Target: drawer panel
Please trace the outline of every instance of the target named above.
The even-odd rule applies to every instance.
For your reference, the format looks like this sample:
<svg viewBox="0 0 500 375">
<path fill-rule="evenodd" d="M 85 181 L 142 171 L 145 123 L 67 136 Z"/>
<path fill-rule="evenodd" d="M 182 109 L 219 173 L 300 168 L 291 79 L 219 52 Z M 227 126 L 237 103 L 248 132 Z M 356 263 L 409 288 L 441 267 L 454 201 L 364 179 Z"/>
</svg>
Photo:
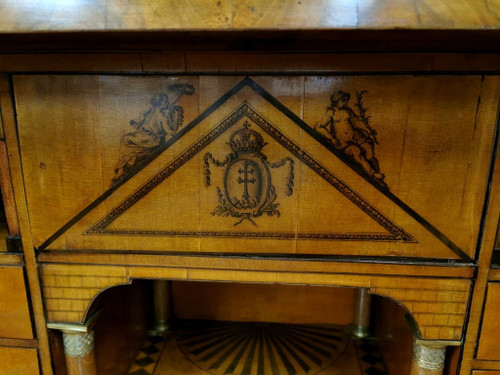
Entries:
<svg viewBox="0 0 500 375">
<path fill-rule="evenodd" d="M 24 278 L 22 267 L 4 267 L 0 266 L 0 315 L 3 319 L 0 319 L 0 338 L 8 338 L 33 339 L 33 334 Z"/>
<path fill-rule="evenodd" d="M 39 374 L 38 358 L 36 349 L 30 349 L 6 347 L 0 347 L 0 373 L 3 375 L 12 375 L 27 374 L 34 375 Z"/>
<path fill-rule="evenodd" d="M 462 76 L 296 76 L 292 77 L 164 76 L 19 76 L 14 76 L 21 154 L 34 241 L 38 250 L 96 250 L 282 254 L 289 256 L 413 257 L 431 259 L 467 259 L 474 256 L 491 155 L 499 81 L 498 77 Z"/>
<path fill-rule="evenodd" d="M 480 336 L 477 354 L 477 359 L 492 360 L 500 360 L 500 342 L 498 339 L 498 334 L 500 331 L 500 322 L 498 318 L 500 307 L 500 283 L 488 283 L 487 295 Z"/>
<path fill-rule="evenodd" d="M 500 371 L 473 371 L 473 375 L 500 375 Z"/>
</svg>

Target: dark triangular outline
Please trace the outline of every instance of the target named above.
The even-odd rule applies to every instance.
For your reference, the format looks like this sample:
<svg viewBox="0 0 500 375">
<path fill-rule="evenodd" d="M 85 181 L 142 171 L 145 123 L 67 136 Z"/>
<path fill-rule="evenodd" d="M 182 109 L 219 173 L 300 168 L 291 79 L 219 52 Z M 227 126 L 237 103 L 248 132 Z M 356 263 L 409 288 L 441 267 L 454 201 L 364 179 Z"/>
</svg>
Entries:
<svg viewBox="0 0 500 375">
<path fill-rule="evenodd" d="M 285 239 L 328 239 L 374 241 L 394 241 L 410 243 L 416 242 L 413 237 L 387 218 L 368 202 L 329 171 L 310 155 L 299 147 L 245 101 L 216 126 L 154 175 L 83 233 L 85 235 L 136 235 L 159 236 L 175 236 L 232 237 Z M 239 232 L 209 231 L 205 232 L 195 231 L 175 231 L 123 229 L 107 229 L 113 222 L 186 163 L 230 129 L 245 116 L 257 125 L 278 143 L 332 186 L 383 228 L 387 231 L 387 234 L 375 233 L 299 233 L 261 232 Z"/>
<path fill-rule="evenodd" d="M 250 87 L 263 98 L 296 124 L 348 166 L 356 172 L 420 224 L 433 235 L 441 241 L 466 263 L 470 263 L 474 261 L 449 238 L 426 220 L 396 196 L 388 189 L 377 183 L 358 166 L 352 162 L 340 151 L 336 149 L 327 140 L 316 133 L 313 128 L 306 123 L 294 113 L 249 77 L 246 77 L 227 92 L 196 118 L 187 125 L 181 129 L 178 133 L 156 149 L 150 156 L 139 163 L 126 175 L 85 208 L 76 215 L 45 241 L 37 250 L 41 251 L 45 249 L 80 220 L 117 190 L 122 185 L 133 177 L 179 139 L 211 114 L 231 97 L 245 87 Z M 392 257 L 380 257 L 383 258 L 394 258 Z M 435 258 L 429 258 L 431 261 Z"/>
</svg>

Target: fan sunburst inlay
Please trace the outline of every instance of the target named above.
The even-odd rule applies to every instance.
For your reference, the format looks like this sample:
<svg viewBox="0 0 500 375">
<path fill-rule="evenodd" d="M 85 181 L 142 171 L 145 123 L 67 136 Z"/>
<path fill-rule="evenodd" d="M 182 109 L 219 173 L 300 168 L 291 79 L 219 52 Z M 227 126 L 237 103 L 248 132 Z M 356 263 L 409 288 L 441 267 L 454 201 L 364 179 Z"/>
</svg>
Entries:
<svg viewBox="0 0 500 375">
<path fill-rule="evenodd" d="M 181 349 L 188 358 L 199 367 L 209 373 L 216 375 L 231 374 L 254 375 L 289 375 L 316 374 L 333 364 L 344 350 L 347 344 L 347 336 L 344 328 L 333 326 L 297 325 L 270 323 L 241 323 L 185 321 L 176 333 L 177 341 Z"/>
</svg>

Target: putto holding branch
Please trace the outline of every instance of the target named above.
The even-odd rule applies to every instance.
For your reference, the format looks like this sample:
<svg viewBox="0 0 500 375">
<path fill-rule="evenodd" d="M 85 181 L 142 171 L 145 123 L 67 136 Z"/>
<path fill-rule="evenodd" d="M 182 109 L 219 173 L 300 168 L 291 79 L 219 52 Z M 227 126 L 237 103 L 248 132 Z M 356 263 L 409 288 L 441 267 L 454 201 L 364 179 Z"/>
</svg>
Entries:
<svg viewBox="0 0 500 375">
<path fill-rule="evenodd" d="M 370 116 L 366 116 L 366 109 L 363 105 L 363 96 L 367 91 L 358 92 L 356 106 L 359 112 L 357 113 L 349 106 L 350 94 L 339 90 L 334 92 L 330 98 L 330 103 L 322 119 L 314 126 L 315 130 L 330 141 L 336 149 L 340 150 L 357 164 L 374 180 L 385 187 L 388 187 L 384 181 L 385 175 L 380 172 L 379 162 L 375 156 L 375 144 L 378 144 L 376 131 L 370 126 L 369 121 Z"/>
</svg>

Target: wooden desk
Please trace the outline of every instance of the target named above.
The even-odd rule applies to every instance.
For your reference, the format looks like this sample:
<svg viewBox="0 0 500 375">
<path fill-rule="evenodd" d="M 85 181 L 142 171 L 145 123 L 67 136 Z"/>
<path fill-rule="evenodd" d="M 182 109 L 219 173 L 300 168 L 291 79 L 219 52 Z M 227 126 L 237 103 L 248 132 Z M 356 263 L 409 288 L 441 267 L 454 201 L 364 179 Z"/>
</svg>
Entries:
<svg viewBox="0 0 500 375">
<path fill-rule="evenodd" d="M 52 372 L 46 325 L 63 330 L 67 340 L 87 340 L 79 353 L 67 351 L 69 366 L 76 365 L 72 373 L 90 374 L 95 370 L 88 319 L 93 316 L 95 297 L 108 288 L 141 279 L 356 287 L 396 301 L 410 313 L 415 330 L 417 354 L 412 374 L 440 374 L 440 360 L 429 366 L 419 360 L 429 353 L 442 354 L 447 346 L 461 346 L 460 375 L 470 374 L 472 369 L 499 370 L 500 362 L 488 362 L 475 352 L 499 215 L 496 146 L 499 88 L 496 8 L 462 1 L 459 14 L 417 2 L 418 24 L 407 6 L 376 7 L 362 2 L 332 7 L 320 1 L 299 18 L 301 4 L 279 2 L 200 5 L 192 1 L 181 11 L 171 3 L 168 7 L 133 7 L 126 10 L 109 1 L 103 13 L 95 5 L 60 7 L 8 2 L 2 5 L 9 22 L 2 23 L 0 39 L 6 53 L 0 56 L 2 71 L 0 104 L 14 196 L 5 206 L 18 214 L 41 367 L 45 375 Z M 66 17 L 63 23 L 57 13 L 64 10 Z M 51 42 L 39 39 L 51 35 Z"/>
</svg>

